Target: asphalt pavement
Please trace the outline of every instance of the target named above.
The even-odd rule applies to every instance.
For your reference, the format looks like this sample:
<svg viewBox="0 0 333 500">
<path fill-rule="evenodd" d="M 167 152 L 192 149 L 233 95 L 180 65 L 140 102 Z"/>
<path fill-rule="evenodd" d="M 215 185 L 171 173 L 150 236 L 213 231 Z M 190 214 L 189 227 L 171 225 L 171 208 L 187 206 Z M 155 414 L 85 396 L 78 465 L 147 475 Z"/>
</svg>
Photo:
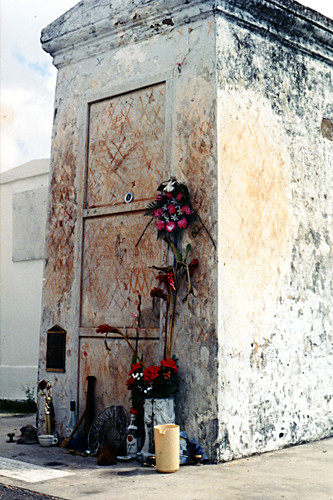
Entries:
<svg viewBox="0 0 333 500">
<path fill-rule="evenodd" d="M 63 500 L 57 497 L 35 493 L 25 489 L 26 488 L 19 488 L 7 485 L 0 484 L 0 500 Z"/>
<path fill-rule="evenodd" d="M 0 499 L 12 500 L 47 499 L 79 500 L 84 499 L 103 500 L 114 499 L 118 500 L 135 498 L 167 500 L 278 500 L 333 500 L 333 438 L 301 445 L 216 465 L 181 466 L 178 472 L 171 474 L 160 474 L 152 467 L 145 467 L 135 461 L 108 466 L 98 466 L 95 457 L 86 457 L 72 454 L 58 446 L 43 448 L 36 444 L 25 444 L 9 443 L 7 433 L 15 433 L 14 441 L 20 434 L 20 428 L 28 424 L 35 425 L 35 415 L 18 415 L 0 414 Z"/>
</svg>

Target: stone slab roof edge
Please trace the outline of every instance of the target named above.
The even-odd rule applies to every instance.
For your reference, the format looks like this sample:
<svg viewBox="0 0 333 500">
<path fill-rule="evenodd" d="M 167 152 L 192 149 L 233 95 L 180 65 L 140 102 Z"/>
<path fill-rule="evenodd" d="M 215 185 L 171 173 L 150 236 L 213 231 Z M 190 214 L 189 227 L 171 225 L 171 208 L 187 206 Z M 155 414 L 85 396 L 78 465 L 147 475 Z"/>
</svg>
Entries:
<svg viewBox="0 0 333 500">
<path fill-rule="evenodd" d="M 212 0 L 108 0 L 83 0 L 70 10 L 43 29 L 41 35 L 41 43 L 44 50 L 54 56 L 59 51 L 73 50 L 73 45 L 82 45 L 93 42 L 96 38 L 106 37 L 110 40 L 113 36 L 119 45 L 127 42 L 126 32 L 137 31 L 137 40 L 156 34 L 159 23 L 162 31 L 170 30 L 175 24 L 179 25 L 193 21 L 197 17 L 204 17 L 213 12 L 216 2 Z"/>
<path fill-rule="evenodd" d="M 0 185 L 5 184 L 25 179 L 42 175 L 49 174 L 50 168 L 50 159 L 36 159 L 25 163 L 11 169 L 5 171 L 0 174 Z"/>
<path fill-rule="evenodd" d="M 265 32 L 275 38 L 279 38 L 281 42 L 292 46 L 301 51 L 326 60 L 333 66 L 333 21 L 319 13 L 292 0 L 218 0 L 217 10 L 222 13 L 227 17 L 231 17 L 240 24 L 261 32 Z"/>
<path fill-rule="evenodd" d="M 158 33 L 168 32 L 174 28 L 217 13 L 256 30 L 265 31 L 308 52 L 332 62 L 333 50 L 333 21 L 311 9 L 304 6 L 293 0 L 94 0 L 83 0 L 42 30 L 41 43 L 44 50 L 53 56 L 55 66 L 60 66 L 72 61 L 77 48 L 90 47 L 84 56 L 96 53 L 97 45 L 99 53 L 112 48 L 146 39 Z"/>
</svg>

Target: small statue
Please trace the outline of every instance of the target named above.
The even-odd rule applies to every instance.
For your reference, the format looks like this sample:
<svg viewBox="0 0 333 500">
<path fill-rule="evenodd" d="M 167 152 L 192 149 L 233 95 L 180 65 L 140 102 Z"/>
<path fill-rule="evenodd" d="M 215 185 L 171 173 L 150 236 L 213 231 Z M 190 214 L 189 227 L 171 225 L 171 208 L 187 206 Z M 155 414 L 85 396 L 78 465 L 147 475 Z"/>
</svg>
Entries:
<svg viewBox="0 0 333 500">
<path fill-rule="evenodd" d="M 38 382 L 38 387 L 41 392 L 41 396 L 45 398 L 45 416 L 46 434 L 54 434 L 55 430 L 55 416 L 53 403 L 53 399 L 50 391 L 51 385 L 48 380 L 42 380 Z"/>
<path fill-rule="evenodd" d="M 27 425 L 25 426 L 24 426 L 20 429 L 21 433 L 18 440 L 17 439 L 17 444 L 34 444 L 38 443 L 37 433 L 37 429 L 33 426 L 31 425 Z"/>
</svg>

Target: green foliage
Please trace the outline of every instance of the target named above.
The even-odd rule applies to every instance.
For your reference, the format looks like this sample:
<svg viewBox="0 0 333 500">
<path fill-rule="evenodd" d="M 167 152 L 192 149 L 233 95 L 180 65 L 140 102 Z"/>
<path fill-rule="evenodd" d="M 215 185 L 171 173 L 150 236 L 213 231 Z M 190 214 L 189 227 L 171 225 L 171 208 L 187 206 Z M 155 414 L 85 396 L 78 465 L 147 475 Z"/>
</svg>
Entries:
<svg viewBox="0 0 333 500">
<path fill-rule="evenodd" d="M 26 400 L 28 404 L 30 404 L 35 403 L 34 392 L 35 394 L 35 389 L 30 387 L 29 385 L 25 386 L 24 388 L 26 396 Z"/>
<path fill-rule="evenodd" d="M 34 399 L 34 389 L 28 385 L 23 387 L 26 396 L 26 400 L 12 400 L 6 399 L 0 400 L 0 411 L 4 412 L 13 413 L 35 413 L 37 409 L 36 403 Z"/>
</svg>

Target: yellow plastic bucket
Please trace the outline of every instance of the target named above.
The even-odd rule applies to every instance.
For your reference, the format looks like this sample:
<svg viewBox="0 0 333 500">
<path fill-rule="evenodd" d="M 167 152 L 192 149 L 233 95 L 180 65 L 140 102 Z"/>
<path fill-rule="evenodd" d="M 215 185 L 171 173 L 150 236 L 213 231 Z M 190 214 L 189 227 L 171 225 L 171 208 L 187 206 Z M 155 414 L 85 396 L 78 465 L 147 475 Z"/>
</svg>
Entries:
<svg viewBox="0 0 333 500">
<path fill-rule="evenodd" d="M 156 467 L 159 472 L 166 473 L 171 473 L 176 472 L 179 468 L 179 426 L 174 424 L 165 424 L 154 426 L 155 455 L 156 457 Z"/>
</svg>

